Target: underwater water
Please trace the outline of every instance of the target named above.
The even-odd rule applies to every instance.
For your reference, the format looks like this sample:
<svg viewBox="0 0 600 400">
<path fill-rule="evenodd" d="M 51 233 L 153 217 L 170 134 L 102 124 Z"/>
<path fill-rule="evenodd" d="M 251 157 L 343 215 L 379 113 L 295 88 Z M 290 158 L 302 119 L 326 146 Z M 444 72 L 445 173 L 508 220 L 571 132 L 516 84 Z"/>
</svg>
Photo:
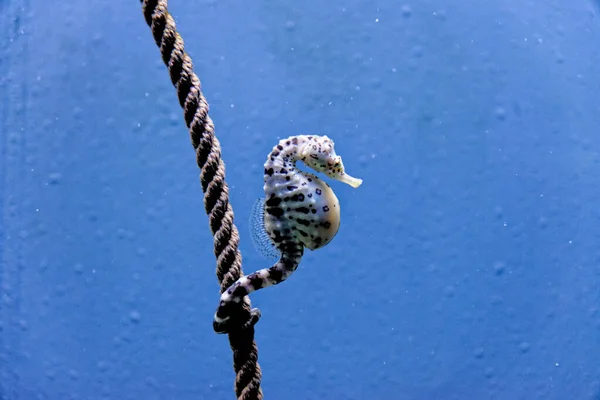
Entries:
<svg viewBox="0 0 600 400">
<path fill-rule="evenodd" d="M 255 330 L 265 399 L 531 400 L 600 399 L 600 3 L 596 1 L 365 1 L 170 1 L 169 6 L 203 85 L 222 150 L 246 274 L 270 265 L 251 244 L 252 205 L 263 193 L 263 163 L 278 139 L 309 132 L 332 137 L 349 173 L 365 181 L 357 189 L 326 178 L 341 204 L 341 228 L 325 248 L 306 252 L 298 269 L 286 283 L 251 294 L 252 304 L 263 312 Z M 213 250 L 194 154 L 175 92 L 138 2 L 0 0 L 0 400 L 57 399 L 233 399 L 234 374 L 227 336 L 214 334 L 212 320 L 219 298 Z"/>
</svg>

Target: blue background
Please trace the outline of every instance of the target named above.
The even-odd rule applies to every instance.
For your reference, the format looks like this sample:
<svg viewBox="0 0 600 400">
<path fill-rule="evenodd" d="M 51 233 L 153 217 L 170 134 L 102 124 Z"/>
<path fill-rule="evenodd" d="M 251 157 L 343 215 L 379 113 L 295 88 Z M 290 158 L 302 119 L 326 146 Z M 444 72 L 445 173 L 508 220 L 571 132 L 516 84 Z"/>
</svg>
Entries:
<svg viewBox="0 0 600 400">
<path fill-rule="evenodd" d="M 255 293 L 251 301 L 264 312 L 256 331 L 266 399 L 600 399 L 600 80 L 600 29 L 597 2 L 552 0 L 370 1 L 170 1 L 170 7 L 203 84 L 222 149 L 247 273 L 266 266 L 249 241 L 248 220 L 253 200 L 262 194 L 262 163 L 279 138 L 302 133 L 320 133 L 332 137 L 349 173 L 365 180 L 359 189 L 331 182 L 342 203 L 343 222 L 338 236 L 325 249 L 307 253 L 297 273 L 283 285 Z M 231 354 L 226 337 L 214 334 L 211 324 L 218 297 L 214 255 L 193 153 L 176 96 L 137 1 L 84 1 L 0 0 L 0 259 L 0 393 L 2 399 L 234 399 Z"/>
</svg>

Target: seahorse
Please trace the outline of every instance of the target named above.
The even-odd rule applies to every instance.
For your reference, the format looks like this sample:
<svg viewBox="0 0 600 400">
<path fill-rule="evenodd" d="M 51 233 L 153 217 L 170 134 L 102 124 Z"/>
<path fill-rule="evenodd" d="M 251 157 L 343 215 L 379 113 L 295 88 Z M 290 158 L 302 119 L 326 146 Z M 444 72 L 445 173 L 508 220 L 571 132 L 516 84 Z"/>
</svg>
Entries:
<svg viewBox="0 0 600 400">
<path fill-rule="evenodd" d="M 338 199 L 329 185 L 313 174 L 298 169 L 296 163 L 300 160 L 309 168 L 356 188 L 362 184 L 362 179 L 354 178 L 346 173 L 341 157 L 336 154 L 333 141 L 328 136 L 308 135 L 299 135 L 283 139 L 272 149 L 264 165 L 264 192 L 266 197 L 256 204 L 253 212 L 262 217 L 259 229 L 263 229 L 264 235 L 259 232 L 253 240 L 265 243 L 278 253 L 279 259 L 271 266 L 241 277 L 222 293 L 218 307 L 213 320 L 213 328 L 218 333 L 227 333 L 230 320 L 229 310 L 231 304 L 238 303 L 247 295 L 257 290 L 278 284 L 289 278 L 299 265 L 305 249 L 314 250 L 327 246 L 338 232 L 340 225 L 340 205 Z M 266 255 L 272 254 L 267 248 Z"/>
</svg>

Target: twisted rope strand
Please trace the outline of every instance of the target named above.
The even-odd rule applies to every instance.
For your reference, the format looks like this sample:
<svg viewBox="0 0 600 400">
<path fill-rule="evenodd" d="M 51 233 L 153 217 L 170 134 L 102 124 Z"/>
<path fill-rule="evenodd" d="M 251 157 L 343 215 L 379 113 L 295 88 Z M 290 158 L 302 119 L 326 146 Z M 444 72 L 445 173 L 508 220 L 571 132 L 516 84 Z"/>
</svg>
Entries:
<svg viewBox="0 0 600 400">
<path fill-rule="evenodd" d="M 208 114 L 209 107 L 201 89 L 200 80 L 194 72 L 191 57 L 185 52 L 183 39 L 177 31 L 175 22 L 167 8 L 167 0 L 140 0 L 146 22 L 151 29 L 154 39 L 160 50 L 163 61 L 168 68 L 171 81 L 175 87 L 180 105 L 183 109 L 185 122 L 189 130 L 191 141 L 196 153 L 197 164 L 201 171 L 200 179 L 203 192 L 205 210 L 209 218 L 209 225 L 214 238 L 214 251 L 217 261 L 216 273 L 222 294 L 234 282 L 243 275 L 239 247 L 239 233 L 233 221 L 234 215 L 228 196 L 228 187 L 225 181 L 225 167 L 221 157 L 220 144 L 214 133 L 214 125 Z M 262 374 L 258 361 L 258 351 L 254 336 L 254 325 L 260 316 L 259 310 L 251 309 L 250 300 L 246 296 L 243 302 L 235 304 L 232 313 L 235 317 L 236 325 L 230 330 L 229 341 L 233 354 L 233 363 L 236 374 L 235 390 L 238 400 L 260 400 L 264 397 L 260 386 Z"/>
</svg>

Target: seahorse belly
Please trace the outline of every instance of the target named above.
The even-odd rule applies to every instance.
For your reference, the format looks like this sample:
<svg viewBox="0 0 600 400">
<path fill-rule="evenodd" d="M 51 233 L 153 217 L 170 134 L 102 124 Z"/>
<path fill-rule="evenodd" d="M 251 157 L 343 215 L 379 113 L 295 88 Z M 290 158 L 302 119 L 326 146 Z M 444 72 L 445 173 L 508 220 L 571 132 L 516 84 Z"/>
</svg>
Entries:
<svg viewBox="0 0 600 400">
<path fill-rule="evenodd" d="M 270 233 L 271 239 L 276 245 L 290 238 L 298 240 L 308 249 L 315 250 L 328 244 L 338 232 L 340 225 L 340 205 L 338 199 L 329 185 L 312 174 L 297 170 L 292 179 L 284 182 L 277 182 L 265 187 L 265 192 L 267 196 L 264 221 L 266 230 Z"/>
</svg>

